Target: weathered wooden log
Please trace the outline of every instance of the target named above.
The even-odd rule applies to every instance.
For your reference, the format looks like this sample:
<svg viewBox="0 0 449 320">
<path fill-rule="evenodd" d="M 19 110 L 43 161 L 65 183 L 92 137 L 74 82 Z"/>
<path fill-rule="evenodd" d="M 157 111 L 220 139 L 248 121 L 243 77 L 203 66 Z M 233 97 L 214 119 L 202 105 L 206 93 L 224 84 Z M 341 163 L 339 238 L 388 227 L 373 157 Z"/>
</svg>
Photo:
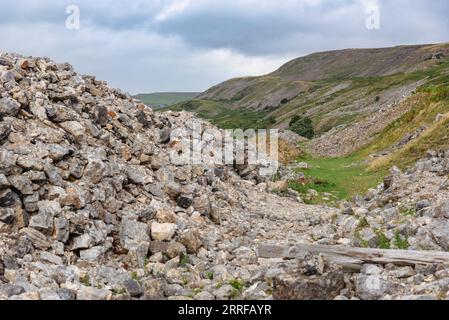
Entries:
<svg viewBox="0 0 449 320">
<path fill-rule="evenodd" d="M 435 264 L 449 264 L 449 252 L 423 251 L 401 250 L 390 250 L 346 247 L 340 246 L 319 245 L 300 244 L 292 246 L 262 245 L 259 246 L 258 254 L 260 258 L 303 259 L 309 253 L 321 254 L 326 262 L 342 266 L 346 269 L 358 270 L 363 264 L 392 264 L 404 266 L 409 266 Z"/>
</svg>

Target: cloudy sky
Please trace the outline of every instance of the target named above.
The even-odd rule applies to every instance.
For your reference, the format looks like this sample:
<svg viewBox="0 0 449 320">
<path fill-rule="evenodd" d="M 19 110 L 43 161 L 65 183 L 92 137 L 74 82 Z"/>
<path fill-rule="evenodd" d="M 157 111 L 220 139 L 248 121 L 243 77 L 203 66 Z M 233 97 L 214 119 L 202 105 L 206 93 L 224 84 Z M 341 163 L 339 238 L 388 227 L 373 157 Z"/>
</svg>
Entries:
<svg viewBox="0 0 449 320">
<path fill-rule="evenodd" d="M 28 55 L 47 56 L 59 62 L 71 62 L 81 73 L 93 74 L 112 85 L 133 93 L 163 91 L 201 91 L 230 77 L 265 74 L 274 70 L 290 59 L 317 51 L 355 47 L 377 47 L 394 45 L 445 42 L 449 42 L 449 1 L 443 0 L 203 0 L 0 0 L 0 51 L 16 52 Z M 380 29 L 368 29 L 365 22 L 370 21 L 372 5 L 380 7 Z M 80 13 L 80 29 L 67 28 L 67 20 L 72 27 L 73 11 L 66 11 L 69 5 L 77 5 Z"/>
</svg>

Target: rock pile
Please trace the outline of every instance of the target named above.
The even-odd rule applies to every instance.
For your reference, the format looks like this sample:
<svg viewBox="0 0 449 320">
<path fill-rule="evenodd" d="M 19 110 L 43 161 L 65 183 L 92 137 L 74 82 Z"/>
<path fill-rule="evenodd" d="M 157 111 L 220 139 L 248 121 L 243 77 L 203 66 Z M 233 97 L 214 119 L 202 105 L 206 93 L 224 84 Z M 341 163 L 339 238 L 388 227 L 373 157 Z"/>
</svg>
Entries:
<svg viewBox="0 0 449 320">
<path fill-rule="evenodd" d="M 97 290 L 92 287 L 97 269 L 92 267 L 103 261 L 114 261 L 125 278 L 131 269 L 138 269 L 138 278 L 148 273 L 159 274 L 169 259 L 188 260 L 188 255 L 197 254 L 206 245 L 198 232 L 199 224 L 219 225 L 240 202 L 241 193 L 232 187 L 234 182 L 242 183 L 238 173 L 248 179 L 263 180 L 252 167 L 241 165 L 234 167 L 211 167 L 204 163 L 192 165 L 174 165 L 170 156 L 173 152 L 182 153 L 181 138 L 173 137 L 173 131 L 195 122 L 207 129 L 211 126 L 186 113 L 155 114 L 150 108 L 138 103 L 125 93 L 108 87 L 105 82 L 77 74 L 70 65 L 54 63 L 48 59 L 22 57 L 18 55 L 2 54 L 0 58 L 0 196 L 0 261 L 1 265 L 0 298 L 106 298 L 115 290 L 125 289 L 131 296 L 163 297 L 175 295 L 147 287 L 160 285 L 156 278 L 140 291 L 140 285 L 127 278 L 119 284 L 125 287 Z M 102 269 L 109 280 L 116 275 Z M 85 266 L 86 272 L 80 272 L 80 265 Z M 77 284 L 84 285 L 83 291 Z M 114 281 L 121 281 L 119 275 Z"/>
<path fill-rule="evenodd" d="M 303 231 L 303 237 L 295 244 L 284 241 L 267 241 L 259 247 L 259 257 L 269 260 L 284 259 L 276 264 L 278 276 L 273 279 L 274 299 L 335 299 L 339 300 L 356 299 L 372 300 L 379 299 L 435 300 L 446 299 L 448 294 L 449 256 L 446 257 L 446 264 L 431 259 L 426 263 L 420 262 L 418 258 L 414 263 L 388 263 L 388 259 L 379 264 L 362 263 L 361 267 L 342 271 L 343 265 L 336 265 L 318 253 L 303 258 L 289 254 L 287 250 L 292 250 L 296 245 L 310 243 L 327 246 L 327 248 L 360 248 L 368 250 L 412 250 L 401 253 L 416 252 L 423 256 L 447 252 L 449 248 L 449 151 L 443 152 L 429 151 L 424 159 L 420 160 L 414 167 L 404 173 L 396 167 L 379 187 L 369 191 L 365 196 L 345 204 L 343 209 L 337 212 L 322 213 L 308 220 L 310 227 Z M 343 254 L 339 260 L 352 257 Z"/>
<path fill-rule="evenodd" d="M 205 128 L 214 128 L 191 114 L 172 112 L 159 114 L 91 76 L 79 76 L 69 64 L 58 64 L 46 59 L 0 54 L 0 299 L 50 299 L 54 300 L 129 299 L 270 299 L 274 298 L 331 299 L 350 299 L 443 298 L 447 292 L 448 267 L 443 265 L 427 266 L 366 265 L 352 273 L 345 273 L 318 255 L 311 254 L 302 259 L 285 259 L 283 248 L 300 244 L 314 244 L 334 246 L 449 250 L 448 153 L 432 152 L 411 171 L 403 173 L 395 169 L 382 185 L 354 203 L 348 203 L 343 210 L 321 206 L 305 206 L 287 186 L 267 181 L 259 175 L 258 167 L 245 165 L 211 166 L 207 161 L 195 164 L 175 163 L 172 156 L 183 154 L 183 136 L 175 134 L 177 129 L 188 129 L 194 122 Z M 261 255 L 260 246 L 269 246 L 270 250 Z M 208 146 L 220 143 L 209 136 Z"/>
<path fill-rule="evenodd" d="M 449 172 L 449 153 L 429 151 L 426 157 L 418 162 L 415 167 L 404 173 L 396 168 L 392 168 L 390 176 L 385 178 L 384 183 L 375 190 L 371 190 L 364 199 L 359 199 L 358 204 L 345 210 L 349 217 L 357 217 L 363 220 L 353 238 L 354 244 L 360 245 L 377 246 L 381 244 L 386 247 L 403 249 L 447 251 L 449 242 L 449 230 L 448 225 L 449 211 L 449 180 L 447 176 Z"/>
</svg>

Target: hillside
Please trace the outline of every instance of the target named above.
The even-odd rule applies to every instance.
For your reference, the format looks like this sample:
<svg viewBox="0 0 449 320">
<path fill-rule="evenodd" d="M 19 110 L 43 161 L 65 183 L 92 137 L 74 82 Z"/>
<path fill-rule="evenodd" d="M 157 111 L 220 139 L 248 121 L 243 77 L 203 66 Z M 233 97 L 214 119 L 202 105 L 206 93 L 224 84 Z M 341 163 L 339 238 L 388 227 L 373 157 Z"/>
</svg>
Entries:
<svg viewBox="0 0 449 320">
<path fill-rule="evenodd" d="M 306 196 L 310 188 L 322 194 L 331 194 L 340 199 L 350 199 L 379 184 L 392 165 L 405 169 L 411 166 L 429 150 L 443 150 L 448 147 L 449 128 L 446 123 L 449 106 L 449 44 L 406 46 L 380 49 L 356 49 L 318 53 L 291 61 L 273 73 L 262 77 L 234 79 L 213 87 L 195 100 L 173 106 L 173 110 L 189 110 L 223 128 L 241 127 L 246 128 L 274 127 L 288 129 L 291 119 L 298 115 L 310 117 L 316 135 L 311 141 L 302 143 L 299 161 L 308 163 L 311 168 L 302 171 L 308 179 L 306 184 L 291 183 L 293 188 Z M 325 195 L 313 201 L 317 203 L 334 201 Z"/>
<path fill-rule="evenodd" d="M 220 112 L 218 117 L 216 110 L 240 110 L 243 115 L 239 120 L 243 122 L 249 114 L 248 124 L 252 122 L 251 117 L 257 115 L 260 121 L 281 128 L 287 128 L 290 121 L 295 115 L 305 115 L 312 119 L 318 136 L 336 127 L 357 121 L 374 112 L 400 102 L 404 96 L 410 95 L 428 76 L 432 76 L 431 69 L 435 67 L 449 56 L 449 44 L 406 46 L 377 49 L 352 49 L 319 53 L 296 59 L 286 64 L 273 73 L 259 77 L 233 79 L 213 87 L 198 97 L 193 108 L 191 103 L 185 106 L 181 103 L 173 107 L 178 110 L 186 108 L 192 111 L 198 109 L 202 111 L 202 116 L 219 125 L 228 118 L 224 117 L 225 112 Z M 214 104 L 214 108 L 208 111 L 209 104 Z"/>
<path fill-rule="evenodd" d="M 141 101 L 147 105 L 152 107 L 154 109 L 158 109 L 174 105 L 175 104 L 193 99 L 201 94 L 197 92 L 164 92 L 162 93 L 140 94 L 133 97 Z"/>
</svg>

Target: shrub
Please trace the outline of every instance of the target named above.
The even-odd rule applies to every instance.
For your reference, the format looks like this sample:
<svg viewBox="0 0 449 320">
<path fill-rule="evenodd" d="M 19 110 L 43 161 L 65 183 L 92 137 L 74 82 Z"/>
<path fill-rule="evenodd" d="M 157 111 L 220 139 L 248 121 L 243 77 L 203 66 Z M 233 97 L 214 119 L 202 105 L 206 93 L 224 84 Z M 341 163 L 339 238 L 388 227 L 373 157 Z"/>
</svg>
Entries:
<svg viewBox="0 0 449 320">
<path fill-rule="evenodd" d="M 315 133 L 311 118 L 306 117 L 296 116 L 294 117 L 293 117 L 290 123 L 290 130 L 306 138 L 311 139 L 315 136 Z"/>
<path fill-rule="evenodd" d="M 295 115 L 291 120 L 289 124 L 290 127 L 295 123 L 300 120 L 302 119 L 302 117 L 298 115 Z"/>
</svg>

